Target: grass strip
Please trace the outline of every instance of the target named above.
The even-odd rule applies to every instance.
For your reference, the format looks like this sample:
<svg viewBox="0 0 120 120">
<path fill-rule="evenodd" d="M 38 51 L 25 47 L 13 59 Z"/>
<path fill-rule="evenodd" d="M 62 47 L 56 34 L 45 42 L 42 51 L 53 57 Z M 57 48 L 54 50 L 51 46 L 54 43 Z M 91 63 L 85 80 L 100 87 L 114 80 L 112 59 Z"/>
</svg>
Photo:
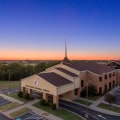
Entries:
<svg viewBox="0 0 120 120">
<path fill-rule="evenodd" d="M 23 108 L 17 111 L 13 112 L 9 114 L 11 117 L 15 118 L 29 111 L 32 111 L 28 108 L 27 107 Z"/>
<path fill-rule="evenodd" d="M 8 94 L 10 95 L 6 94 L 8 96 L 16 99 L 26 103 L 26 102 L 31 101 L 26 99 L 22 97 L 20 97 L 16 94 L 18 93 L 13 93 L 15 94 Z"/>
<path fill-rule="evenodd" d="M 6 111 L 14 108 L 20 105 L 21 104 L 19 104 L 15 102 L 7 104 L 6 105 L 0 106 L 0 111 Z"/>
<path fill-rule="evenodd" d="M 88 105 L 88 106 L 92 104 L 93 103 L 85 100 L 77 99 L 73 101 L 76 102 L 80 104 L 82 104 L 86 106 Z"/>
<path fill-rule="evenodd" d="M 108 110 L 115 112 L 120 113 L 120 107 L 113 106 L 108 104 L 102 103 L 101 102 L 98 106 L 98 107 Z"/>
<path fill-rule="evenodd" d="M 0 80 L 0 88 L 3 89 L 8 89 L 9 87 L 9 81 Z M 10 81 L 10 87 L 11 89 L 16 88 L 20 88 L 20 81 Z"/>
<path fill-rule="evenodd" d="M 55 115 L 56 116 L 57 116 L 65 120 L 83 120 L 83 119 L 76 115 L 66 110 L 60 109 L 62 110 L 52 110 L 50 106 L 45 106 L 41 105 L 39 102 L 33 105 L 34 106 L 47 112 Z"/>
</svg>

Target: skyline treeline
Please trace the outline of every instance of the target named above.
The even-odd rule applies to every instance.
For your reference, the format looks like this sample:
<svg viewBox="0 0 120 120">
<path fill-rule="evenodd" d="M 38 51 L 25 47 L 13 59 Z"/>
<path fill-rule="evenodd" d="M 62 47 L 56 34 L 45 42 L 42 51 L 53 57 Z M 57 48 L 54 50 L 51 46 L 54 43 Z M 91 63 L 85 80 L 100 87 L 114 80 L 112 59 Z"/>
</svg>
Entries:
<svg viewBox="0 0 120 120">
<path fill-rule="evenodd" d="M 27 64 L 27 65 L 23 63 L 18 62 L 14 62 L 9 64 L 0 63 L 0 80 L 4 81 L 3 80 L 7 81 L 9 80 L 14 81 L 22 79 L 28 76 L 30 76 L 34 74 L 37 74 L 43 71 L 47 68 L 57 64 L 60 62 L 58 61 L 55 61 L 51 62 L 47 62 L 49 63 L 43 62 L 39 63 L 35 65 Z"/>
</svg>

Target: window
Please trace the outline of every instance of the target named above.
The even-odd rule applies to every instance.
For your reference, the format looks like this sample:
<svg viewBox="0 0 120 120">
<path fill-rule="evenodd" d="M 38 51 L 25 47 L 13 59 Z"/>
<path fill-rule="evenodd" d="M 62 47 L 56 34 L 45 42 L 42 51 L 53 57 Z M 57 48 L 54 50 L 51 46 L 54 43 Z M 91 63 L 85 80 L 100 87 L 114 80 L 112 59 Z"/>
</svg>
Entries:
<svg viewBox="0 0 120 120">
<path fill-rule="evenodd" d="M 107 90 L 107 85 L 105 85 L 105 93 Z"/>
<path fill-rule="evenodd" d="M 109 74 L 109 78 L 111 78 L 111 74 Z"/>
<path fill-rule="evenodd" d="M 105 75 L 104 78 L 107 79 L 107 75 Z"/>
<path fill-rule="evenodd" d="M 100 83 L 102 81 L 102 77 L 100 75 L 99 79 Z"/>
<path fill-rule="evenodd" d="M 111 82 L 109 82 L 109 89 L 111 89 Z"/>
<path fill-rule="evenodd" d="M 113 72 L 113 76 L 115 76 L 115 72 Z"/>
<path fill-rule="evenodd" d="M 99 89 L 99 93 L 101 96 L 102 92 L 102 87 L 100 87 Z"/>
<path fill-rule="evenodd" d="M 113 88 L 115 85 L 115 80 L 113 80 Z"/>
<path fill-rule="evenodd" d="M 84 80 L 81 80 L 81 87 L 84 87 Z"/>
</svg>

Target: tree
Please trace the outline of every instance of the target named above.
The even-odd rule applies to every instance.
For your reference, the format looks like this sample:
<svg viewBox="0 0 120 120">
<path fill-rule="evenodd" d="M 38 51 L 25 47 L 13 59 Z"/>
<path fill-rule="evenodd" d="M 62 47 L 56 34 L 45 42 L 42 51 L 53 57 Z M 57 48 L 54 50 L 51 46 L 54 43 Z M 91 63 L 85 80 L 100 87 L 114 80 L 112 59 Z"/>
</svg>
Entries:
<svg viewBox="0 0 120 120">
<path fill-rule="evenodd" d="M 56 110 L 56 104 L 52 103 L 51 106 L 52 109 L 55 110 Z"/>
<path fill-rule="evenodd" d="M 97 94 L 97 90 L 95 86 L 93 85 L 89 85 L 88 88 L 88 96 L 95 96 Z M 86 90 L 87 90 L 86 86 L 81 92 L 81 97 L 86 97 L 87 93 L 86 95 L 87 92 Z"/>
<path fill-rule="evenodd" d="M 35 69 L 35 73 L 39 73 L 45 70 L 46 68 L 46 64 L 44 63 L 40 63 L 36 65 L 34 69 Z"/>
<path fill-rule="evenodd" d="M 90 85 L 89 87 L 88 85 L 88 95 L 91 96 L 95 96 L 97 94 L 97 90 L 95 86 L 94 85 Z"/>
<path fill-rule="evenodd" d="M 26 93 L 22 96 L 26 99 L 29 100 L 30 99 L 30 95 L 27 93 Z"/>
<path fill-rule="evenodd" d="M 105 95 L 105 101 L 109 103 L 111 106 L 111 102 L 112 103 L 116 101 L 116 97 L 112 94 L 109 93 Z"/>
<path fill-rule="evenodd" d="M 34 67 L 31 65 L 26 65 L 25 68 L 25 76 L 29 76 L 34 74 Z"/>
<path fill-rule="evenodd" d="M 23 92 L 21 91 L 19 91 L 18 94 L 19 97 L 22 97 L 23 96 Z"/>
</svg>

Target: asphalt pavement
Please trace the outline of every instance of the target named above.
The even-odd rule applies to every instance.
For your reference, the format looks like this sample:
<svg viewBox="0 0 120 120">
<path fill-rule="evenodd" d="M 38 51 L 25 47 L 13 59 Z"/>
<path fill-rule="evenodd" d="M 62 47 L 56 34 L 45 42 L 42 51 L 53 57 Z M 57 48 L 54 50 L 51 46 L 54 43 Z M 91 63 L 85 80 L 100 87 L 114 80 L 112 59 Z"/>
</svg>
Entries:
<svg viewBox="0 0 120 120">
<path fill-rule="evenodd" d="M 120 120 L 120 116 L 115 116 L 106 114 L 93 110 L 90 109 L 81 105 L 79 105 L 79 104 L 64 100 L 59 100 L 59 106 L 62 108 L 66 109 L 75 113 L 85 118 L 85 117 L 87 113 L 88 117 L 87 120 Z"/>
<path fill-rule="evenodd" d="M 11 90 L 7 89 L 0 89 L 0 94 L 6 94 L 10 92 L 11 93 L 16 93 L 21 90 L 17 88 L 15 89 L 9 89 Z"/>
<path fill-rule="evenodd" d="M 0 120 L 13 120 L 9 118 L 8 118 L 1 113 L 0 114 Z"/>
</svg>

